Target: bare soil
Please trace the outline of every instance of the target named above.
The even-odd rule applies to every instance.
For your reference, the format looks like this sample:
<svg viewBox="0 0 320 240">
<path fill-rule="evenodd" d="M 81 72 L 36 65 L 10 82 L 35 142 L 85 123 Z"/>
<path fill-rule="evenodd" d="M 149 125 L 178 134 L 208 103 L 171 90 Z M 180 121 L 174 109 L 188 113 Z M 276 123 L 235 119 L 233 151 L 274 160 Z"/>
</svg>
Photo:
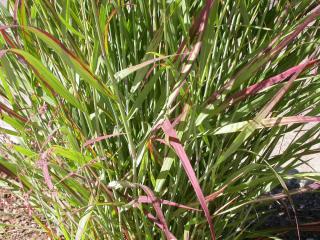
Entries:
<svg viewBox="0 0 320 240">
<path fill-rule="evenodd" d="M 8 190 L 0 187 L 0 240 L 35 240 L 33 239 L 41 240 L 45 240 L 49 239 L 45 233 L 44 233 L 34 221 L 28 210 L 24 201 L 13 194 Z"/>
</svg>

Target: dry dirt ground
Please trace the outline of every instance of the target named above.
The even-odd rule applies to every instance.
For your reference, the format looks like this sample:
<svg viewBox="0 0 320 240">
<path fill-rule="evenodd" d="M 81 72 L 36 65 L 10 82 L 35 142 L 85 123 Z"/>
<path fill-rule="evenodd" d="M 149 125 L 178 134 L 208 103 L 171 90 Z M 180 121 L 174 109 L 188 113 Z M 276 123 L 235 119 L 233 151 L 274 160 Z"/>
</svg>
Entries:
<svg viewBox="0 0 320 240">
<path fill-rule="evenodd" d="M 0 239 L 3 240 L 47 240 L 48 238 L 45 233 L 42 232 L 29 214 L 26 206 L 23 200 L 18 198 L 10 191 L 0 186 Z M 0 176 L 1 179 L 4 176 Z"/>
</svg>

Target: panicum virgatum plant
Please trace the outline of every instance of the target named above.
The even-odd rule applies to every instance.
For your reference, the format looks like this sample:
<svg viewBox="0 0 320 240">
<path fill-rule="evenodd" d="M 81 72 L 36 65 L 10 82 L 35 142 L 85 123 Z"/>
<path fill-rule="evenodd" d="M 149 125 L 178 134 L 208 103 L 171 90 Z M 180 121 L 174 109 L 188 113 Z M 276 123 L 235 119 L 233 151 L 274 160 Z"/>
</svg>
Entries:
<svg viewBox="0 0 320 240">
<path fill-rule="evenodd" d="M 189 1 L 185 0 L 9 0 L 0 7 L 0 58 L 1 132 L 6 137 L 1 140 L 0 171 L 7 175 L 0 182 L 19 194 L 27 195 L 33 210 L 34 218 L 51 239 L 243 239 L 272 236 L 276 230 L 258 228 L 268 211 L 263 206 L 279 198 L 286 198 L 299 191 L 289 192 L 285 181 L 292 178 L 318 181 L 320 175 L 316 173 L 301 173 L 290 175 L 289 171 L 303 163 L 302 157 L 319 152 L 319 123 L 301 132 L 304 123 L 320 122 L 320 78 L 317 70 L 319 61 L 319 31 L 320 3 L 315 0 L 202 0 Z M 283 152 L 274 152 L 275 147 L 286 132 L 300 132 Z M 273 188 L 280 185 L 284 190 L 282 195 L 268 195 Z M 302 231 L 296 217 L 297 232 Z M 41 212 L 42 220 L 37 217 Z"/>
</svg>

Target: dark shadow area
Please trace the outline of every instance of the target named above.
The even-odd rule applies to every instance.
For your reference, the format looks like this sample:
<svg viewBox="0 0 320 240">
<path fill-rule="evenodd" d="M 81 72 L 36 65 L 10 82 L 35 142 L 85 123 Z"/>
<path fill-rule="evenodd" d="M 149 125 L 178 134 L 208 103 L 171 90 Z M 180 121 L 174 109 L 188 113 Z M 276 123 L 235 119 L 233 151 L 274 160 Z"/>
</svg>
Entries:
<svg viewBox="0 0 320 240">
<path fill-rule="evenodd" d="M 300 240 L 320 240 L 320 191 L 315 192 L 311 192 L 294 195 L 291 197 L 293 204 L 293 206 L 288 198 L 278 200 L 267 206 L 266 211 L 270 213 L 262 222 L 264 222 L 263 226 L 259 227 L 261 230 L 266 229 L 277 229 L 283 233 L 277 235 L 280 239 L 289 240 L 298 239 L 296 220 L 298 221 L 300 232 Z M 290 191 L 311 183 L 302 183 L 295 179 L 293 179 L 287 182 L 287 186 Z M 275 194 L 283 192 L 281 187 L 278 187 L 271 192 Z"/>
</svg>

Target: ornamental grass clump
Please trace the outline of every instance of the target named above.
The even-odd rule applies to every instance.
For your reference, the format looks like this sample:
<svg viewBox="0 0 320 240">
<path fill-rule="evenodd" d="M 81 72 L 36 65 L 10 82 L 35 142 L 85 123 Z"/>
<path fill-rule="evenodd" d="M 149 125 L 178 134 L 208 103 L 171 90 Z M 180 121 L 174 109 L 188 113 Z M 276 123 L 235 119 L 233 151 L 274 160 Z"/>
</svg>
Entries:
<svg viewBox="0 0 320 240">
<path fill-rule="evenodd" d="M 225 0 L 167 1 L 62 0 L 50 1 L 9 0 L 0 9 L 0 82 L 2 133 L 5 137 L 1 142 L 0 170 L 8 177 L 1 179 L 2 185 L 28 198 L 34 218 L 51 239 L 244 239 L 275 236 L 280 230 L 276 228 L 264 229 L 261 221 L 270 213 L 264 206 L 280 198 L 288 198 L 293 209 L 296 209 L 290 195 L 301 193 L 303 189 L 289 190 L 285 182 L 292 178 L 318 181 L 319 173 L 289 173 L 304 162 L 303 157 L 318 153 L 320 112 L 319 43 L 320 4 L 316 0 L 284 1 Z M 283 152 L 273 151 L 288 132 L 297 132 L 296 136 Z M 293 227 L 298 237 L 304 229 L 295 214 Z M 270 191 L 280 185 L 284 193 L 270 196 Z M 303 188 L 313 192 L 317 185 Z M 302 128 L 307 123 L 314 123 L 309 129 Z"/>
</svg>

